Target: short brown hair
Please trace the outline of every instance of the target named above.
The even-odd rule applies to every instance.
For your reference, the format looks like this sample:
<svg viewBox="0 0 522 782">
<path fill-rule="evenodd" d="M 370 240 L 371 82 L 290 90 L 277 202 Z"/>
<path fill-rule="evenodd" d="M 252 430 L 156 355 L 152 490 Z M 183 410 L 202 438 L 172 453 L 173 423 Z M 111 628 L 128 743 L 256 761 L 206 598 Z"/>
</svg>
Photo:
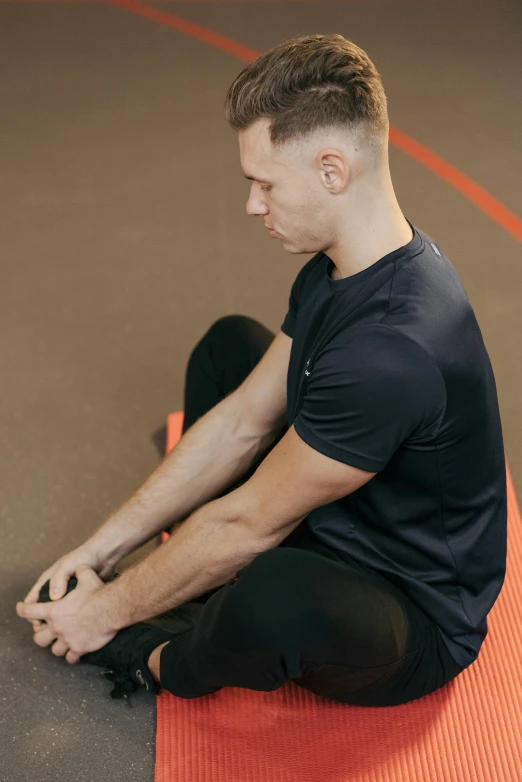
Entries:
<svg viewBox="0 0 522 782">
<path fill-rule="evenodd" d="M 387 147 L 389 127 L 386 97 L 380 75 L 365 52 L 339 34 L 317 34 L 292 38 L 270 49 L 242 70 L 228 90 L 225 101 L 225 118 L 234 130 L 244 130 L 260 118 L 270 118 L 270 140 L 275 149 L 288 142 L 300 140 L 322 128 L 336 127 L 343 131 L 350 130 L 356 137 L 358 142 L 376 151 Z"/>
</svg>

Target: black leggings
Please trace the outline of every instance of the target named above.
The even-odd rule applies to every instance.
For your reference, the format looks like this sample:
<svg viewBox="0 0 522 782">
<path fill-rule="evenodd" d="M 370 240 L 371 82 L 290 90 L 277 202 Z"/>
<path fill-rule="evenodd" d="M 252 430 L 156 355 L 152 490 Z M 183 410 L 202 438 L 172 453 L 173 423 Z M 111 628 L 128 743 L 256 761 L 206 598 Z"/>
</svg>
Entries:
<svg viewBox="0 0 522 782">
<path fill-rule="evenodd" d="M 335 701 L 364 706 L 390 706 L 405 703 L 437 690 L 463 670 L 450 655 L 436 625 L 409 597 L 375 571 L 356 562 L 346 553 L 328 548 L 315 537 L 304 519 L 280 545 L 258 555 L 250 564 L 237 572 L 235 579 L 190 601 L 195 624 L 163 648 L 160 657 L 160 680 L 162 687 L 179 697 L 192 698 L 210 694 L 228 686 L 263 691 L 273 691 L 290 681 L 316 694 Z M 184 431 L 242 383 L 267 350 L 275 335 L 254 319 L 244 316 L 230 316 L 218 319 L 198 343 L 189 358 L 184 397 Z M 223 492 L 222 496 L 245 482 L 259 466 L 255 463 L 241 480 Z M 287 432 L 286 426 L 271 447 Z"/>
</svg>

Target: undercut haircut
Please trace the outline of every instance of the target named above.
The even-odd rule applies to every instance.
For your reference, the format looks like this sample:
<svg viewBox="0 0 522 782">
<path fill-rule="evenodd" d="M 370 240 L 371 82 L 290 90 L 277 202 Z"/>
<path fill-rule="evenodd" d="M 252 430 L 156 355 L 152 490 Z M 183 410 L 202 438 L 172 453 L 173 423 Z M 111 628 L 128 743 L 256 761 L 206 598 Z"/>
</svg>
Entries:
<svg viewBox="0 0 522 782">
<path fill-rule="evenodd" d="M 242 70 L 228 89 L 224 107 L 225 119 L 234 130 L 245 130 L 260 118 L 270 119 L 270 140 L 274 149 L 279 150 L 287 144 L 303 142 L 317 132 L 334 128 L 345 134 L 349 133 L 355 142 L 372 154 L 379 157 L 387 150 L 389 133 L 387 100 L 381 78 L 374 64 L 363 50 L 339 34 L 297 36 L 279 44 L 266 52 Z"/>
</svg>

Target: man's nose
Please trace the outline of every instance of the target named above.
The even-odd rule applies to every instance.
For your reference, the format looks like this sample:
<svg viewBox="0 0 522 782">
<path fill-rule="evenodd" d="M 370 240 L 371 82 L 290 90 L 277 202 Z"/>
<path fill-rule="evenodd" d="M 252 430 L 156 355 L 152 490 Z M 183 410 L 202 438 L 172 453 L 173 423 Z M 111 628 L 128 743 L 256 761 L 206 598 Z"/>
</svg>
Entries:
<svg viewBox="0 0 522 782">
<path fill-rule="evenodd" d="M 247 201 L 246 207 L 246 211 L 248 215 L 254 215 L 267 214 L 268 210 L 266 204 L 263 199 L 262 194 L 254 192 L 254 189 L 252 188 L 250 195 Z"/>
<path fill-rule="evenodd" d="M 266 207 L 262 205 L 251 207 L 250 208 L 248 203 L 246 211 L 248 215 L 253 216 L 265 215 L 269 213 Z"/>
</svg>

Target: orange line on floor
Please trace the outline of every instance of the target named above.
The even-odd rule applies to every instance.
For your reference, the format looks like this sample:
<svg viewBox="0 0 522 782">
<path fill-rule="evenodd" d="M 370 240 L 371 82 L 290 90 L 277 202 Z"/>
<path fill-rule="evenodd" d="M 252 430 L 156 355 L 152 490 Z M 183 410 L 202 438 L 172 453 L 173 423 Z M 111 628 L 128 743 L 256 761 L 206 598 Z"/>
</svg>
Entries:
<svg viewBox="0 0 522 782">
<path fill-rule="evenodd" d="M 516 239 L 522 243 L 522 220 L 481 186 L 439 155 L 398 129 L 390 127 L 390 141 L 434 173 L 457 190 Z M 164 10 L 152 7 L 137 0 L 107 0 L 108 5 L 114 5 L 133 13 L 159 23 L 200 40 L 241 59 L 251 62 L 259 57 L 260 53 L 233 40 Z"/>
<path fill-rule="evenodd" d="M 164 10 L 141 3 L 136 0 L 107 0 L 107 4 L 116 6 L 135 14 L 151 20 L 170 28 L 188 35 L 236 57 L 251 62 L 259 56 L 258 52 L 217 33 Z"/>
<path fill-rule="evenodd" d="M 390 141 L 397 147 L 408 154 L 457 190 L 515 238 L 522 243 L 522 219 L 510 210 L 476 182 L 432 150 L 396 128 L 390 127 Z"/>
<path fill-rule="evenodd" d="M 160 4 L 158 5 L 171 4 L 214 4 L 218 5 L 222 4 L 239 3 L 280 3 L 284 2 L 301 3 L 319 3 L 323 0 L 142 0 L 143 4 L 147 5 Z M 0 4 L 29 4 L 33 3 L 46 4 L 53 4 L 60 3 L 69 4 L 82 3 L 86 4 L 107 2 L 107 0 L 0 0 Z M 397 0 L 328 0 L 328 2 L 350 4 L 355 4 L 393 2 L 397 2 Z M 400 2 L 422 3 L 426 4 L 441 3 L 449 2 L 447 0 L 400 0 Z"/>
<path fill-rule="evenodd" d="M 522 243 L 522 219 L 476 182 L 436 153 L 410 136 L 394 127 L 390 127 L 390 142 L 434 173 L 464 196 L 517 240 Z M 124 10 L 158 23 L 194 38 L 245 61 L 251 62 L 259 57 L 260 53 L 229 38 L 185 19 L 172 13 L 136 0 L 0 0 L 0 2 L 22 3 L 27 2 L 97 3 L 102 2 L 119 7 Z M 293 2 L 311 2 L 315 0 L 289 0 Z M 216 0 L 216 2 L 233 2 L 242 0 Z M 262 0 L 262 2 L 278 2 L 281 0 Z M 187 2 L 187 0 L 170 0 L 170 2 Z M 209 0 L 188 0 L 194 2 L 204 2 Z"/>
</svg>

